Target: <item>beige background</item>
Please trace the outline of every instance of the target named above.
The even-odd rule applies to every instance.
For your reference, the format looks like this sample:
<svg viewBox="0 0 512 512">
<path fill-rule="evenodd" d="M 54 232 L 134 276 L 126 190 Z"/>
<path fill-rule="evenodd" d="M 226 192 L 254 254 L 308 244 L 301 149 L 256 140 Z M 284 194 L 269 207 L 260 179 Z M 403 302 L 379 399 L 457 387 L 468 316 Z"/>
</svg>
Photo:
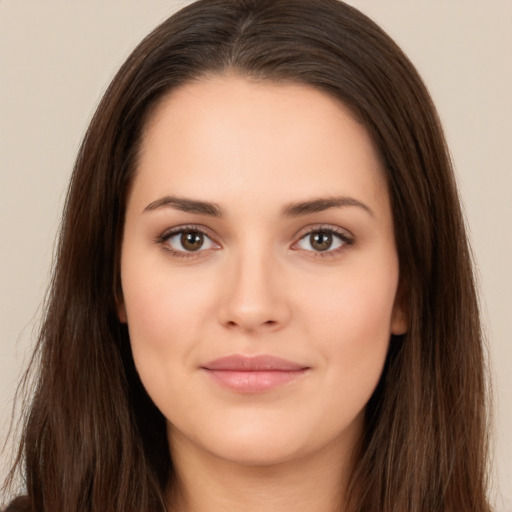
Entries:
<svg viewBox="0 0 512 512">
<path fill-rule="evenodd" d="M 102 92 L 118 67 L 141 38 L 185 1 L 141 0 L 0 0 L 0 439 L 4 441 L 16 383 L 27 360 L 37 324 L 39 307 L 47 286 L 53 246 L 67 182 L 79 142 Z M 482 302 L 488 335 L 496 396 L 495 443 L 495 491 L 498 510 L 512 511 L 512 267 L 512 0 L 352 0 L 353 4 L 381 24 L 397 41 L 417 66 L 430 89 L 442 117 L 455 163 L 481 279 Z M 5 473 L 5 452 L 0 463 L 0 478 Z"/>
</svg>

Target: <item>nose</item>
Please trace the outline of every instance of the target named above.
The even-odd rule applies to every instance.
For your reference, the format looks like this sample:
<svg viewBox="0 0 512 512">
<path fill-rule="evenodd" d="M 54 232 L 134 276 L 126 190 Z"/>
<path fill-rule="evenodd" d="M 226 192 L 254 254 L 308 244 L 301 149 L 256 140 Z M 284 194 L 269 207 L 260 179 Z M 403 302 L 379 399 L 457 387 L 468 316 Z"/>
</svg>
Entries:
<svg viewBox="0 0 512 512">
<path fill-rule="evenodd" d="M 271 331 L 280 329 L 289 321 L 291 314 L 290 306 L 282 273 L 276 261 L 267 255 L 253 255 L 245 257 L 241 256 L 230 262 L 231 266 L 224 282 L 224 289 L 223 298 L 218 312 L 220 324 L 231 329 L 238 329 L 246 332 Z"/>
</svg>

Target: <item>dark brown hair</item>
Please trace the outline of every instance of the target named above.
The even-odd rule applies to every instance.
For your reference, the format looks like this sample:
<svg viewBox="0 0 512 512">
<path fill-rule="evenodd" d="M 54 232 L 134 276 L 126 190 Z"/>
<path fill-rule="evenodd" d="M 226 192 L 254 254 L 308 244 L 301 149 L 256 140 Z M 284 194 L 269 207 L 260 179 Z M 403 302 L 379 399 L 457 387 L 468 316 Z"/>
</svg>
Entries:
<svg viewBox="0 0 512 512">
<path fill-rule="evenodd" d="M 139 45 L 117 74 L 100 103 L 79 152 L 68 193 L 55 268 L 35 360 L 38 371 L 35 392 L 28 409 L 17 465 L 23 467 L 27 495 L 10 506 L 12 511 L 164 511 L 164 491 L 174 477 L 163 418 L 146 394 L 134 368 L 126 326 L 117 321 L 115 299 L 119 289 L 119 256 L 126 197 L 135 169 L 142 128 L 155 106 L 173 88 L 208 75 L 232 72 L 251 79 L 309 84 L 347 104 L 371 136 L 385 167 L 392 205 L 403 296 L 410 317 L 407 335 L 393 337 L 382 377 L 366 409 L 365 431 L 349 489 L 350 510 L 355 512 L 422 511 L 434 512 L 489 511 L 486 495 L 486 424 L 484 358 L 477 301 L 470 255 L 449 156 L 435 109 L 421 78 L 396 44 L 374 23 L 355 9 L 335 0 L 198 0 L 164 22 Z"/>
</svg>

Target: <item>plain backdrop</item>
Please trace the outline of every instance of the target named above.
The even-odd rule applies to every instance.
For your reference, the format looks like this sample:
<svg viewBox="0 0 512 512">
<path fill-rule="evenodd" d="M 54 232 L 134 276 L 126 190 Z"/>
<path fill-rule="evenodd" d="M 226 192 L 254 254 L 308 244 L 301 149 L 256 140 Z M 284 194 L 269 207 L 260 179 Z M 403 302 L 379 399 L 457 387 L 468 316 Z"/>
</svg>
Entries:
<svg viewBox="0 0 512 512">
<path fill-rule="evenodd" d="M 27 362 L 38 326 L 40 308 L 48 283 L 53 249 L 66 187 L 80 140 L 104 89 L 119 66 L 144 35 L 187 1 L 141 0 L 0 0 L 0 441 L 5 440 L 16 383 Z M 454 160 L 480 278 L 481 300 L 489 346 L 495 397 L 495 460 L 494 491 L 498 511 L 512 511 L 512 239 L 512 0 L 354 0 L 350 2 L 378 22 L 398 42 L 418 68 L 428 86 L 440 113 Z M 9 450 L 9 443 L 0 463 L 0 480 L 4 476 Z"/>
</svg>

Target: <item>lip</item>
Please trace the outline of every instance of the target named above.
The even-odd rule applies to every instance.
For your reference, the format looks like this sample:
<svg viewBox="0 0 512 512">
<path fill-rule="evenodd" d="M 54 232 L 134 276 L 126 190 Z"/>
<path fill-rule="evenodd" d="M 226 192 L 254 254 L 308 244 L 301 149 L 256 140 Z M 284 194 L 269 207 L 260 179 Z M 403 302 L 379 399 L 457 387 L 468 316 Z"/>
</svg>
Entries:
<svg viewBox="0 0 512 512">
<path fill-rule="evenodd" d="M 308 366 L 278 357 L 269 355 L 247 356 L 235 354 L 213 360 L 200 367 L 201 369 L 220 385 L 238 393 L 260 393 L 272 390 L 295 381 L 304 375 L 309 370 Z"/>
</svg>

